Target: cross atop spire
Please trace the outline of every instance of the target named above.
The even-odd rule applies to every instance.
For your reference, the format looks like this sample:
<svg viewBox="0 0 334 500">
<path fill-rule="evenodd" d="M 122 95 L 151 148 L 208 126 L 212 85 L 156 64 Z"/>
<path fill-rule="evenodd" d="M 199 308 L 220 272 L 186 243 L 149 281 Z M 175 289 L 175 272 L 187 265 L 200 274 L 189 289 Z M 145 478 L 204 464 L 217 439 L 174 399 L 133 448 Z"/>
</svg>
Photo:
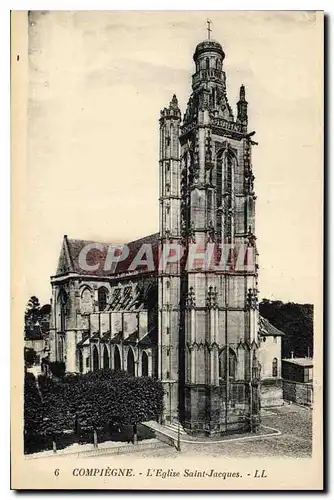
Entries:
<svg viewBox="0 0 334 500">
<path fill-rule="evenodd" d="M 210 36 L 212 31 L 211 27 L 212 21 L 208 19 L 207 20 L 207 28 L 208 36 L 208 40 L 210 40 Z"/>
</svg>

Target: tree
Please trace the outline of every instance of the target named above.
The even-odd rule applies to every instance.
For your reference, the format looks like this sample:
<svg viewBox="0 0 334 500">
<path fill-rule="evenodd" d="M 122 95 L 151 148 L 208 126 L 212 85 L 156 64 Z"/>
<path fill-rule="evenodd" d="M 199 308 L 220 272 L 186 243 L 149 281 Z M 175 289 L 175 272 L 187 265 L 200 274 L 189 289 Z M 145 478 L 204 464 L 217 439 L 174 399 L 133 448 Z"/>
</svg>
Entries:
<svg viewBox="0 0 334 500">
<path fill-rule="evenodd" d="M 263 299 L 259 305 L 260 314 L 267 319 L 277 328 L 281 330 L 284 334 L 282 345 L 282 357 L 290 357 L 292 350 L 297 357 L 313 356 L 313 306 L 309 304 L 299 304 L 290 302 L 286 303 L 279 301 L 271 301 L 267 299 Z"/>
<path fill-rule="evenodd" d="M 31 329 L 32 329 L 36 322 L 39 320 L 40 316 L 40 304 L 39 299 L 35 296 L 31 296 L 27 304 L 25 312 L 25 329 L 26 333 Z"/>
<path fill-rule="evenodd" d="M 54 440 L 63 432 L 68 429 L 74 429 L 79 427 L 92 430 L 96 436 L 97 430 L 112 422 L 120 426 L 132 424 L 134 432 L 134 442 L 136 438 L 136 427 L 139 422 L 155 419 L 161 414 L 163 407 L 163 387 L 160 381 L 147 377 L 134 377 L 124 372 L 108 370 L 100 370 L 83 374 L 77 374 L 65 375 L 62 379 L 39 376 L 38 381 L 40 396 L 39 418 L 34 429 L 45 437 L 50 437 Z M 34 391 L 36 397 L 36 385 Z"/>
<path fill-rule="evenodd" d="M 43 416 L 43 405 L 36 383 L 36 379 L 32 373 L 26 372 L 24 382 L 24 445 L 25 451 L 34 451 L 41 439 L 40 430 L 42 428 Z"/>
<path fill-rule="evenodd" d="M 54 362 L 50 362 L 49 364 L 50 372 L 56 377 L 61 378 L 65 376 L 65 363 L 60 361 L 56 361 Z"/>
<path fill-rule="evenodd" d="M 37 355 L 36 351 L 32 348 L 24 347 L 24 357 L 25 365 L 28 366 L 33 366 L 36 360 L 36 355 Z"/>
</svg>

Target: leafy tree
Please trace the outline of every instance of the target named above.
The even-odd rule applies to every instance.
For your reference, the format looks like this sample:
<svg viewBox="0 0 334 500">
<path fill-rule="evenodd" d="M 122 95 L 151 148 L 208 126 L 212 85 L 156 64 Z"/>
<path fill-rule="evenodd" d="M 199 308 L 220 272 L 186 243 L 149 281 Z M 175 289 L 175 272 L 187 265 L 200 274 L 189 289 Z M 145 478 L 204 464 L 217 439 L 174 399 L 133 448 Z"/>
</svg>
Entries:
<svg viewBox="0 0 334 500">
<path fill-rule="evenodd" d="M 260 314 L 267 319 L 277 328 L 281 330 L 284 334 L 282 345 L 282 357 L 290 357 L 291 351 L 293 351 L 296 357 L 313 356 L 313 305 L 307 304 L 299 304 L 290 302 L 286 303 L 279 301 L 271 301 L 267 299 L 263 299 L 259 306 Z"/>
<path fill-rule="evenodd" d="M 36 360 L 36 355 L 37 355 L 36 351 L 32 348 L 24 347 L 24 357 L 25 365 L 28 366 L 33 366 Z"/>
<path fill-rule="evenodd" d="M 36 296 L 32 296 L 29 300 L 26 307 L 25 314 L 25 332 L 28 333 L 33 327 L 40 317 L 40 304 L 39 300 Z"/>
<path fill-rule="evenodd" d="M 56 377 L 61 378 L 65 376 L 65 363 L 60 361 L 56 361 L 54 362 L 50 362 L 49 365 L 50 370 L 53 376 L 54 375 Z"/>
<path fill-rule="evenodd" d="M 82 429 L 90 429 L 94 432 L 111 423 L 121 426 L 132 424 L 134 432 L 134 442 L 136 438 L 136 424 L 146 420 L 156 419 L 161 413 L 163 408 L 163 387 L 160 381 L 147 377 L 134 377 L 124 372 L 108 370 L 100 370 L 83 374 L 77 374 L 65 375 L 62 379 L 39 376 L 38 381 L 41 404 L 39 411 L 38 429 L 43 436 L 50 437 L 54 440 L 66 429 L 76 429 L 79 424 Z"/>
<path fill-rule="evenodd" d="M 29 451 L 32 447 L 32 450 L 40 440 L 40 430 L 42 426 L 43 418 L 43 405 L 36 383 L 36 379 L 32 373 L 26 372 L 24 382 L 24 445 L 25 451 Z"/>
</svg>

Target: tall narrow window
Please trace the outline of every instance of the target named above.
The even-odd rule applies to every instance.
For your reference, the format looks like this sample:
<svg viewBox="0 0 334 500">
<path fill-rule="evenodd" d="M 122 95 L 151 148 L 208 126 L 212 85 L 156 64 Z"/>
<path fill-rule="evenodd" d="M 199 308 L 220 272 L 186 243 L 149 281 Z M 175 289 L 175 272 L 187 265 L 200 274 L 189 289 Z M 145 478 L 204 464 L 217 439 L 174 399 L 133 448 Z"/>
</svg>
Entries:
<svg viewBox="0 0 334 500">
<path fill-rule="evenodd" d="M 98 307 L 100 312 L 105 310 L 107 303 L 108 293 L 106 288 L 102 287 L 101 286 L 98 290 Z"/>
<path fill-rule="evenodd" d="M 141 373 L 142 371 L 142 376 L 148 376 L 148 356 L 146 352 L 143 352 L 142 357 L 142 368 Z"/>
<path fill-rule="evenodd" d="M 219 379 L 226 380 L 228 375 L 229 380 L 234 380 L 236 377 L 236 366 L 237 364 L 236 355 L 232 349 L 228 349 L 224 348 L 221 352 L 219 356 Z M 228 361 L 227 359 L 228 356 Z"/>
<path fill-rule="evenodd" d="M 278 375 L 278 362 L 277 358 L 274 358 L 272 364 L 272 377 L 277 377 Z"/>
<path fill-rule="evenodd" d="M 134 376 L 135 374 L 135 364 L 133 352 L 131 348 L 129 348 L 127 358 L 127 370 L 129 374 Z"/>
<path fill-rule="evenodd" d="M 233 189 L 233 177 L 235 168 L 236 160 L 234 153 L 231 150 L 227 149 L 218 153 L 216 165 L 216 209 L 221 209 L 224 215 L 224 227 L 222 227 L 222 221 L 221 212 L 217 212 L 217 229 L 219 233 L 222 232 L 228 241 L 232 235 L 232 219 L 233 197 L 234 196 Z"/>
<path fill-rule="evenodd" d="M 103 353 L 103 368 L 105 369 L 109 369 L 109 355 L 108 350 L 106 346 L 104 346 Z"/>
<path fill-rule="evenodd" d="M 115 346 L 114 355 L 114 370 L 119 371 L 121 370 L 121 361 L 120 354 L 118 346 Z"/>
<path fill-rule="evenodd" d="M 83 356 L 82 351 L 80 348 L 78 351 L 78 358 L 79 372 L 82 373 L 83 371 Z"/>
<path fill-rule="evenodd" d="M 93 354 L 92 358 L 93 364 L 92 368 L 94 372 L 95 371 L 99 369 L 99 356 L 97 347 L 94 344 L 93 349 Z"/>
<path fill-rule="evenodd" d="M 59 327 L 61 332 L 65 334 L 66 328 L 66 324 L 67 306 L 68 298 L 67 294 L 64 289 L 61 289 L 58 296 L 58 300 L 60 312 L 60 323 Z"/>
</svg>

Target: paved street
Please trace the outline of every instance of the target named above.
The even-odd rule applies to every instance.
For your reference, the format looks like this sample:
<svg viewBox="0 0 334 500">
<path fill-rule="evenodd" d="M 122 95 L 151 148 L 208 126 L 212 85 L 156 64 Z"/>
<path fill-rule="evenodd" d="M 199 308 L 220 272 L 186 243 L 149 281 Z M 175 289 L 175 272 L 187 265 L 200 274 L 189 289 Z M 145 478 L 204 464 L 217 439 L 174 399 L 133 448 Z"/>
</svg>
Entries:
<svg viewBox="0 0 334 500">
<path fill-rule="evenodd" d="M 262 421 L 263 425 L 272 427 L 280 431 L 283 434 L 276 436 L 267 438 L 265 437 L 252 440 L 228 441 L 215 444 L 208 443 L 202 444 L 188 444 L 182 443 L 182 449 L 181 454 L 185 456 L 198 455 L 230 457 L 249 457 L 254 456 L 263 457 L 267 456 L 278 457 L 297 457 L 302 458 L 310 456 L 312 451 L 312 410 L 294 405 L 287 406 L 265 410 L 263 410 Z M 138 456 L 149 457 L 172 457 L 179 453 L 172 448 L 158 450 L 148 450 L 138 454 Z"/>
</svg>

